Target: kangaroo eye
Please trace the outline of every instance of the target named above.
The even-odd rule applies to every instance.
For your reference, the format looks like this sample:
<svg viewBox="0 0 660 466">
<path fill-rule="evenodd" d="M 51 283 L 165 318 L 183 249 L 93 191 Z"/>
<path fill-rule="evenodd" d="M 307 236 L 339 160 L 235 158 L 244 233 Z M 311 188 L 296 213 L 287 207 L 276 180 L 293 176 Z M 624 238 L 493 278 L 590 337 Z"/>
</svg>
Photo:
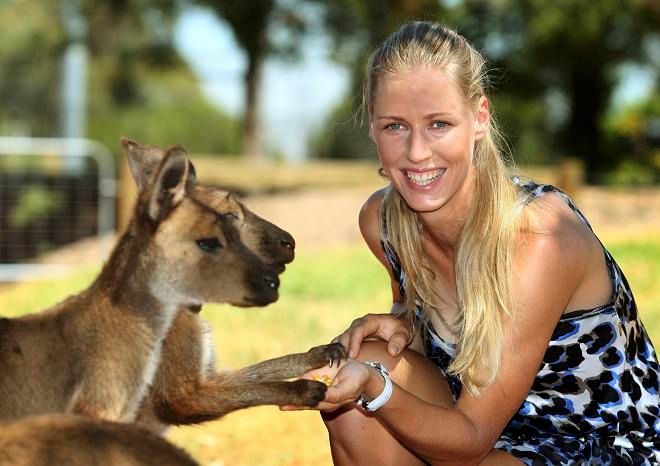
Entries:
<svg viewBox="0 0 660 466">
<path fill-rule="evenodd" d="M 223 247 L 217 238 L 213 237 L 207 238 L 198 239 L 195 241 L 197 245 L 202 251 L 207 252 L 214 252 Z"/>
<path fill-rule="evenodd" d="M 228 222 L 226 221 L 232 222 L 238 220 L 239 220 L 239 218 L 238 214 L 231 212 L 227 212 L 229 213 L 223 213 L 217 214 L 216 221 L 216 223 L 222 224 L 224 222 Z"/>
</svg>

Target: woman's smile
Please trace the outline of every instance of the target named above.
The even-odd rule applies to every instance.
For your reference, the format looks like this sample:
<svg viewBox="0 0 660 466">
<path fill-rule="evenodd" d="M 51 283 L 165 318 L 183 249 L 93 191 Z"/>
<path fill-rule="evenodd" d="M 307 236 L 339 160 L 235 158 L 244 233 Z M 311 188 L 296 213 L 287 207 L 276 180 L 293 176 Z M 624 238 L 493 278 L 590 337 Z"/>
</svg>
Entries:
<svg viewBox="0 0 660 466">
<path fill-rule="evenodd" d="M 439 185 L 442 179 L 442 175 L 446 172 L 446 168 L 439 169 L 425 170 L 424 171 L 418 170 L 403 170 L 404 174 L 409 181 L 409 186 L 413 189 L 423 192 L 429 191 Z"/>
</svg>

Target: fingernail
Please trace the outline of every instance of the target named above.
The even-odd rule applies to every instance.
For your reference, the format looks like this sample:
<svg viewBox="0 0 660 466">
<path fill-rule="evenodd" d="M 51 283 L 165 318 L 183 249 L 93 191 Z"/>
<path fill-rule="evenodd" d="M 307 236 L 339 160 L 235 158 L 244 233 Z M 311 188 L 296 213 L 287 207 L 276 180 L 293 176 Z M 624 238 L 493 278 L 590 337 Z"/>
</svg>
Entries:
<svg viewBox="0 0 660 466">
<path fill-rule="evenodd" d="M 400 351 L 400 349 L 399 345 L 394 344 L 391 348 L 393 356 L 394 355 L 398 355 Z"/>
</svg>

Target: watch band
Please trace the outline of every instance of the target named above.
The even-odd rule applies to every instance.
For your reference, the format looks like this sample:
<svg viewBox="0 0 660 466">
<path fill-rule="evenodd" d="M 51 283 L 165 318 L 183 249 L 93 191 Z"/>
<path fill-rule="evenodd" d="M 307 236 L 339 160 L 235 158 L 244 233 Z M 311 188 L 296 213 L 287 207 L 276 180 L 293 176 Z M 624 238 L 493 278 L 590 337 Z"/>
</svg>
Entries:
<svg viewBox="0 0 660 466">
<path fill-rule="evenodd" d="M 385 382 L 385 385 L 382 392 L 375 398 L 369 401 L 361 394 L 356 401 L 356 404 L 365 410 L 371 412 L 375 411 L 387 403 L 391 397 L 393 390 L 393 385 L 388 372 L 384 366 L 381 363 L 373 361 L 365 361 L 364 363 L 378 370 Z"/>
</svg>

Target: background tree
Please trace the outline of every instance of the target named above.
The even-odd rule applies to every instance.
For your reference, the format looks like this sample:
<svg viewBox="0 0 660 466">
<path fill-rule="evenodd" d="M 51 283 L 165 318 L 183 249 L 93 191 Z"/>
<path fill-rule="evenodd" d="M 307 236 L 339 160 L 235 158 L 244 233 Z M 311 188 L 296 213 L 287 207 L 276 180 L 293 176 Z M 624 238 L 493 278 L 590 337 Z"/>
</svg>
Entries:
<svg viewBox="0 0 660 466">
<path fill-rule="evenodd" d="M 239 153 L 240 129 L 235 120 L 208 103 L 199 90 L 198 81 L 173 46 L 174 26 L 178 13 L 176 0 L 115 0 L 108 2 L 80 0 L 81 11 L 87 22 L 86 44 L 89 52 L 87 115 L 87 135 L 102 142 L 118 153 L 118 141 L 122 134 L 149 142 L 164 144 L 178 142 L 193 151 L 215 153 Z M 67 41 L 61 20 L 63 0 L 43 3 L 39 0 L 8 0 L 0 4 L 0 27 L 4 32 L 0 47 L 0 98 L 3 103 L 0 113 L 0 133 L 5 134 L 20 134 L 36 136 L 56 136 L 59 131 L 61 57 Z"/>
<path fill-rule="evenodd" d="M 516 124 L 515 104 L 524 101 L 537 103 L 536 108 L 544 109 L 544 113 L 536 116 L 538 123 L 550 137 L 543 138 L 553 152 L 582 159 L 591 181 L 597 181 L 600 173 L 613 169 L 621 160 L 621 154 L 611 150 L 607 143 L 605 121 L 611 106 L 611 97 L 620 79 L 620 65 L 630 63 L 651 63 L 650 48 L 652 43 L 660 40 L 660 10 L 657 3 L 651 0 L 626 1 L 622 0 L 565 0 L 554 2 L 538 0 L 506 0 L 491 2 L 467 0 L 456 11 L 455 20 L 480 49 L 484 50 L 496 69 L 502 69 L 501 80 L 497 82 L 497 92 L 514 97 L 506 116 L 510 123 Z"/>
<path fill-rule="evenodd" d="M 285 3 L 274 0 L 251 0 L 247 1 L 225 0 L 197 0 L 198 3 L 211 7 L 221 19 L 225 20 L 230 27 L 238 44 L 246 54 L 247 64 L 244 76 L 245 100 L 243 122 L 243 153 L 255 158 L 263 158 L 263 151 L 259 135 L 260 83 L 265 59 L 273 54 L 292 58 L 297 56 L 299 41 L 305 30 L 305 22 L 301 17 L 298 10 L 299 5 L 294 2 Z"/>
<path fill-rule="evenodd" d="M 57 17 L 58 12 L 53 3 L 13 1 L 0 5 L 0 26 L 3 31 L 3 39 L 0 43 L 0 106 L 0 129 L 4 133 L 23 134 L 52 135 L 56 129 L 55 123 L 57 115 L 57 89 L 52 85 L 54 77 L 59 76 L 58 69 L 59 63 L 55 56 L 57 51 L 61 50 L 64 38 L 61 29 L 44 27 L 53 17 Z"/>
<path fill-rule="evenodd" d="M 375 159 L 375 149 L 368 136 L 360 111 L 362 86 L 367 58 L 370 52 L 404 21 L 410 19 L 437 19 L 445 11 L 436 0 L 338 0 L 331 2 L 313 0 L 321 6 L 322 21 L 326 31 L 332 39 L 334 47 L 332 58 L 337 62 L 346 66 L 350 71 L 350 79 L 348 95 L 339 102 L 329 117 L 331 124 L 323 126 L 334 129 L 327 131 L 319 132 L 313 137 L 311 152 L 319 157 L 340 158 L 358 158 Z"/>
</svg>

